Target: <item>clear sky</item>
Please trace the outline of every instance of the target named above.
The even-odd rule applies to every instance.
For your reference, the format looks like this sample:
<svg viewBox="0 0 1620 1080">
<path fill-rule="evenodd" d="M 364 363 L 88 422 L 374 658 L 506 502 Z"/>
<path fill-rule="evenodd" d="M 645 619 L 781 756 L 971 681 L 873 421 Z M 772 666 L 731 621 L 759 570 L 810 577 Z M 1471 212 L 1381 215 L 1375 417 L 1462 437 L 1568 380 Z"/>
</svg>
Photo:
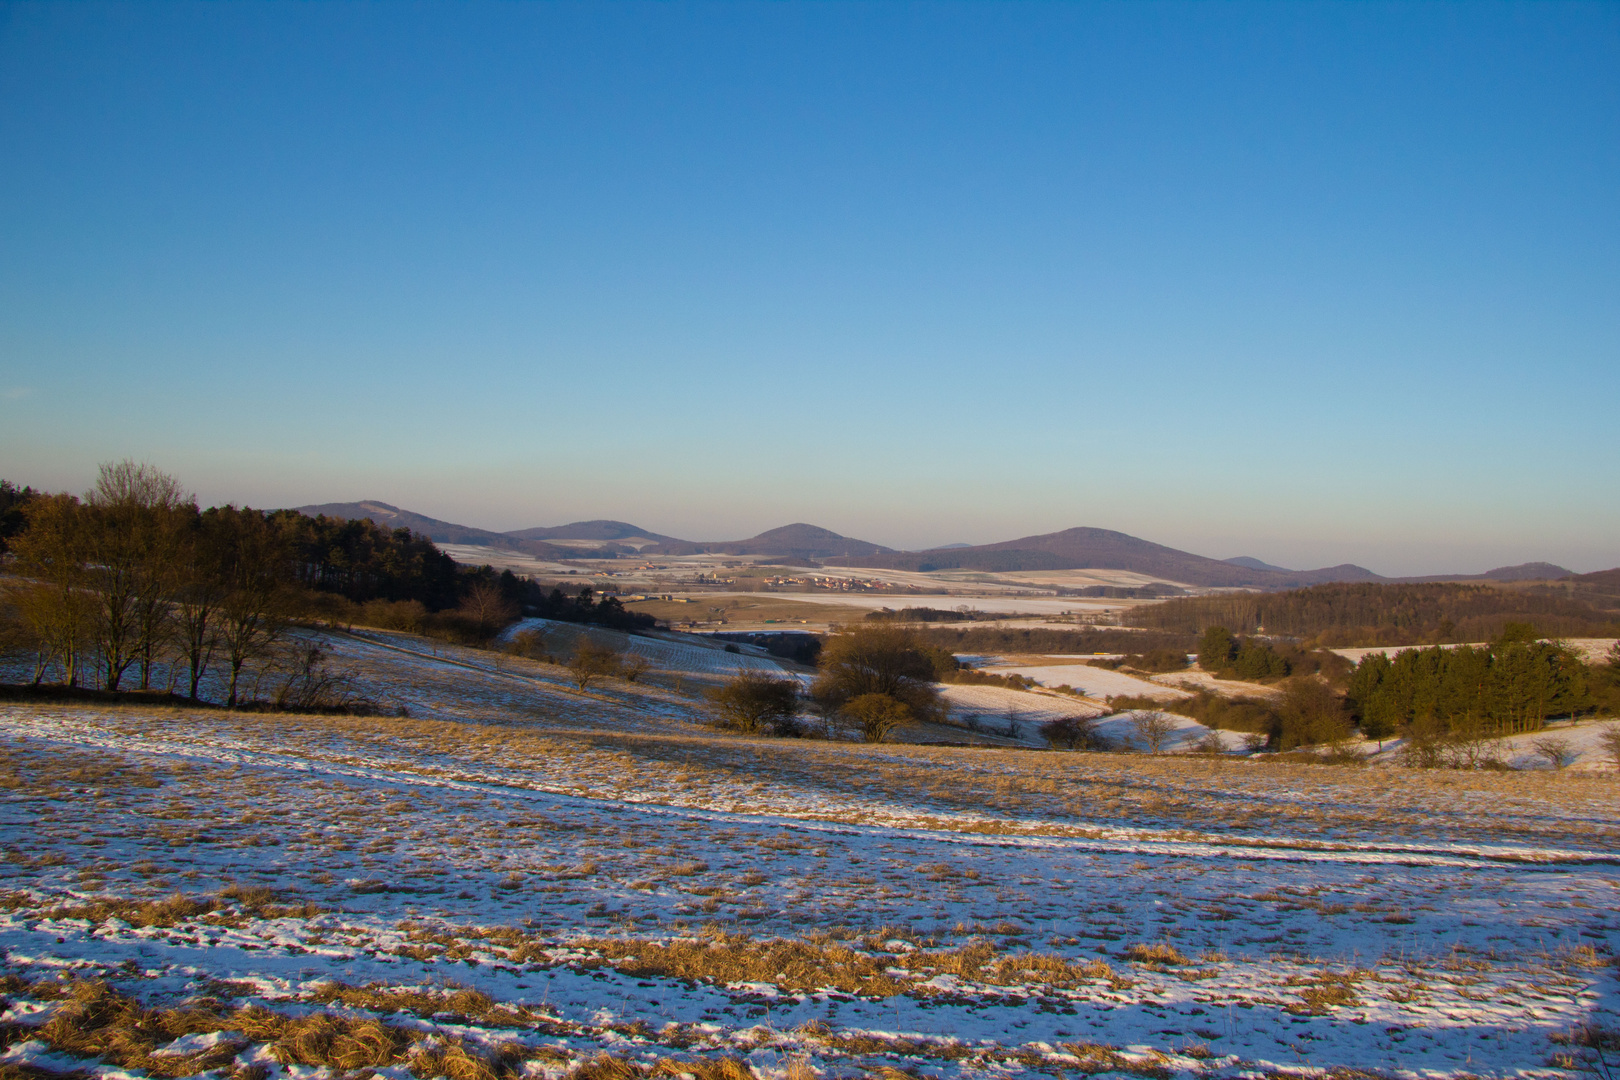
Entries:
<svg viewBox="0 0 1620 1080">
<path fill-rule="evenodd" d="M 1015 4 L 0 4 L 0 477 L 83 491 L 100 461 L 129 456 L 173 471 L 205 500 L 272 506 L 372 497 L 462 523 L 505 529 L 609 516 L 692 539 L 735 538 L 799 519 L 900 548 L 999 540 L 1078 525 L 1114 528 L 1219 558 L 1249 553 L 1294 568 L 1353 561 L 1387 574 L 1464 571 L 1541 558 L 1586 571 L 1620 565 L 1620 4 Z"/>
</svg>

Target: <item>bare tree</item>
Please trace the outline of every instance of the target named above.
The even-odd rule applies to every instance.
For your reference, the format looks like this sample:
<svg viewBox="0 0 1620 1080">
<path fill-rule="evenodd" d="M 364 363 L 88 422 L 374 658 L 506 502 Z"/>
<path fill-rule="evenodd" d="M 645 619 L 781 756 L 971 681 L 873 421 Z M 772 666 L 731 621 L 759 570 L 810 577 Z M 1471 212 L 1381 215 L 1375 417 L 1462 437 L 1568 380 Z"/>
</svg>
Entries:
<svg viewBox="0 0 1620 1080">
<path fill-rule="evenodd" d="M 87 586 L 98 604 L 92 632 L 99 653 L 106 690 L 117 690 L 128 667 L 144 657 L 142 686 L 149 685 L 151 657 L 166 609 L 165 587 L 172 582 L 172 551 L 166 550 L 164 536 L 172 536 L 172 516 L 186 500 L 177 481 L 151 466 L 127 461 L 102 465 L 96 485 L 86 494 L 82 522 Z"/>
<path fill-rule="evenodd" d="M 188 697 L 194 701 L 198 699 L 199 685 L 211 663 L 220 641 L 221 612 L 230 591 L 227 569 L 230 563 L 228 518 L 212 513 L 191 516 L 180 536 L 177 561 L 179 584 L 175 594 L 173 610 L 174 628 L 180 651 L 188 666 Z"/>
<path fill-rule="evenodd" d="M 485 639 L 494 636 L 497 632 L 517 618 L 518 612 L 516 606 L 504 597 L 498 585 L 484 580 L 472 586 L 457 608 L 457 613 L 474 625 Z"/>
<path fill-rule="evenodd" d="M 581 640 L 568 666 L 578 690 L 586 690 L 591 682 L 601 677 L 617 673 L 620 663 L 620 653 L 608 646 L 599 644 L 587 636 Z"/>
<path fill-rule="evenodd" d="M 1598 737 L 1600 743 L 1609 759 L 1616 767 L 1620 769 L 1620 724 L 1614 723 L 1609 723 L 1600 730 Z"/>
<path fill-rule="evenodd" d="M 1133 716 L 1131 722 L 1135 734 L 1151 754 L 1160 754 L 1175 730 L 1175 724 L 1167 715 L 1156 710 L 1136 712 Z"/>
<path fill-rule="evenodd" d="M 1564 738 L 1553 736 L 1546 736 L 1534 741 L 1532 745 L 1538 755 L 1544 758 L 1554 770 L 1562 770 L 1573 760 L 1575 753 L 1569 741 Z"/>
<path fill-rule="evenodd" d="M 1500 766 L 1500 742 L 1481 720 L 1470 718 L 1458 724 L 1448 737 L 1443 740 L 1449 765 L 1453 768 L 1470 770 Z"/>
<path fill-rule="evenodd" d="M 219 608 L 219 637 L 230 671 L 226 705 L 236 706 L 242 672 L 247 663 L 268 653 L 281 636 L 285 628 L 279 574 L 284 553 L 282 540 L 268 520 L 258 512 L 227 507 L 221 514 L 231 538 L 225 570 L 227 589 Z"/>
<path fill-rule="evenodd" d="M 27 505 L 28 529 L 11 544 L 25 579 L 10 590 L 20 615 L 37 642 L 34 684 L 42 682 L 46 669 L 54 662 L 61 664 L 64 684 L 78 686 L 83 656 L 88 649 L 95 612 L 91 595 L 85 591 L 86 576 L 83 525 L 84 508 L 70 495 L 38 496 Z"/>
<path fill-rule="evenodd" d="M 651 663 L 646 656 L 638 654 L 630 654 L 622 661 L 620 674 L 629 682 L 636 683 L 651 667 Z"/>
<path fill-rule="evenodd" d="M 507 643 L 504 650 L 510 655 L 536 659 L 546 656 L 546 633 L 534 625 L 518 631 Z"/>
</svg>

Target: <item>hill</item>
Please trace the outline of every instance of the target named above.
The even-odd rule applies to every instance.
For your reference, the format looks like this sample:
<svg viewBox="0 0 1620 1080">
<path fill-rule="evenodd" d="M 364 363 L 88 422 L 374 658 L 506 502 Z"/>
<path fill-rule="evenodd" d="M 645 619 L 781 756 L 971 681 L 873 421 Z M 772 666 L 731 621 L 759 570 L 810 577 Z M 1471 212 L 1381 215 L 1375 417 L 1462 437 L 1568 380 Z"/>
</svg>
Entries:
<svg viewBox="0 0 1620 1080">
<path fill-rule="evenodd" d="M 1277 571 L 1203 557 L 1115 531 L 1088 527 L 1077 528 L 988 545 L 917 552 L 898 552 L 856 562 L 847 558 L 828 560 L 841 565 L 868 565 L 879 568 L 923 571 L 953 569 L 1005 572 L 1075 569 L 1111 569 L 1131 571 L 1195 586 L 1280 588 L 1334 581 L 1377 580 L 1377 574 L 1350 564 L 1313 571 Z"/>
<path fill-rule="evenodd" d="M 1573 571 L 1547 562 L 1529 562 L 1522 564 L 1496 568 L 1480 574 L 1466 575 L 1436 575 L 1391 579 L 1403 583 L 1490 581 L 1502 582 L 1551 581 L 1575 577 Z"/>
<path fill-rule="evenodd" d="M 1502 582 L 1452 582 L 1429 583 L 1363 582 L 1327 584 L 1294 591 L 1225 594 L 1175 598 L 1128 612 L 1128 625 L 1190 635 L 1217 624 L 1238 633 L 1262 633 L 1313 641 L 1320 645 L 1405 645 L 1487 641 L 1500 634 L 1508 623 L 1530 623 L 1541 636 L 1609 637 L 1616 631 L 1613 614 L 1602 611 L 1586 597 L 1572 597 L 1558 584 L 1520 588 Z"/>
<path fill-rule="evenodd" d="M 606 542 L 630 540 L 683 543 L 676 538 L 663 535 L 625 522 L 612 520 L 590 520 L 553 527 L 538 527 L 514 531 L 503 535 L 525 540 L 584 540 Z"/>
<path fill-rule="evenodd" d="M 411 512 L 374 499 L 356 502 L 309 505 L 292 508 L 298 512 L 311 516 L 323 516 L 350 520 L 368 519 L 385 528 L 406 528 L 439 543 L 497 546 L 509 545 L 512 539 L 504 534 L 445 521 Z"/>
<path fill-rule="evenodd" d="M 744 540 L 695 542 L 664 535 L 623 521 L 593 520 L 552 527 L 537 527 L 502 533 L 453 523 L 411 512 L 377 500 L 365 500 L 357 502 L 310 505 L 294 508 L 301 513 L 347 519 L 367 518 L 386 528 L 407 528 L 439 543 L 475 545 L 504 548 L 552 558 L 584 558 L 627 553 L 637 548 L 644 554 L 734 554 L 818 560 L 833 557 L 873 557 L 892 553 L 894 549 L 841 535 L 818 526 L 797 523 L 773 529 Z M 579 546 L 582 541 L 600 545 L 588 550 Z"/>
<path fill-rule="evenodd" d="M 1257 558 L 1246 556 L 1242 556 L 1227 559 L 1222 561 L 1248 569 L 1285 573 L 1295 572 L 1283 567 L 1267 563 Z"/>
<path fill-rule="evenodd" d="M 892 549 L 873 543 L 843 536 L 824 528 L 804 523 L 795 523 L 767 531 L 745 540 L 704 542 L 672 541 L 647 549 L 643 552 L 671 555 L 692 554 L 724 554 L 787 557 L 835 561 L 840 559 L 885 557 L 897 554 Z"/>
<path fill-rule="evenodd" d="M 1527 591 L 1536 594 L 1550 596 L 1563 596 L 1585 604 L 1613 618 L 1620 619 L 1620 568 L 1586 574 L 1574 575 L 1561 579 L 1527 586 Z"/>
</svg>

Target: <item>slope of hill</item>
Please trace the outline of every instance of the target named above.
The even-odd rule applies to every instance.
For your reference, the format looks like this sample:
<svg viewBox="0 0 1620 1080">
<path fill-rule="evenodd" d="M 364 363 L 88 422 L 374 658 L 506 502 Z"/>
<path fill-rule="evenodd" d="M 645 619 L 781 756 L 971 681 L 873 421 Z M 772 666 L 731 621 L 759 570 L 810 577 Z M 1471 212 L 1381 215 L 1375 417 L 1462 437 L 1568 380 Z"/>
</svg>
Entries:
<svg viewBox="0 0 1620 1080">
<path fill-rule="evenodd" d="M 377 500 L 365 500 L 357 502 L 308 505 L 292 508 L 305 515 L 347 519 L 368 519 L 385 528 L 407 528 L 439 543 L 497 546 L 509 544 L 511 538 L 504 534 L 449 522 L 408 511 Z"/>
<path fill-rule="evenodd" d="M 1221 560 L 1230 564 L 1248 569 L 1286 573 L 1295 572 L 1283 567 L 1267 563 L 1257 558 L 1246 556 L 1242 556 Z"/>
<path fill-rule="evenodd" d="M 1146 574 L 1189 585 L 1221 587 L 1283 587 L 1332 581 L 1378 579 L 1372 572 L 1350 564 L 1316 571 L 1281 572 L 1207 558 L 1111 530 L 1082 527 L 976 547 L 885 554 L 855 562 L 848 558 L 831 560 L 839 564 L 922 571 L 956 569 L 1002 572 L 1077 569 L 1114 569 Z"/>
<path fill-rule="evenodd" d="M 588 540 L 606 542 L 628 540 L 645 540 L 680 543 L 684 541 L 624 522 L 612 520 L 591 520 L 553 527 L 538 527 L 513 531 L 504 535 L 526 540 Z"/>
<path fill-rule="evenodd" d="M 1444 574 L 1388 579 L 1393 582 L 1405 584 L 1456 582 L 1477 582 L 1490 581 L 1506 583 L 1534 581 L 1554 581 L 1574 577 L 1573 572 L 1557 565 L 1545 562 L 1529 562 L 1522 564 L 1497 568 L 1478 574 Z"/>
<path fill-rule="evenodd" d="M 825 559 L 882 557 L 895 554 L 892 549 L 866 541 L 850 538 L 820 527 L 804 523 L 796 523 L 766 531 L 746 540 L 702 542 L 673 541 L 645 549 L 646 552 L 671 555 L 711 553 Z"/>
<path fill-rule="evenodd" d="M 1614 617 L 1620 617 L 1620 568 L 1584 574 L 1574 575 L 1561 579 L 1528 586 L 1527 591 L 1536 594 L 1568 597 Z"/>
</svg>

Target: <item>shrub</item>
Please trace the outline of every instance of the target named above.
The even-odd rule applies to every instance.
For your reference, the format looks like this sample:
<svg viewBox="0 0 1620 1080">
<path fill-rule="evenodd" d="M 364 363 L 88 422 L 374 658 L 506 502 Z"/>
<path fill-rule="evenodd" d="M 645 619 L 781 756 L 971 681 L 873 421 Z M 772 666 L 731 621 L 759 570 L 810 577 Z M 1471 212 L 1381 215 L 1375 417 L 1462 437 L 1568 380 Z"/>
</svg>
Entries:
<svg viewBox="0 0 1620 1080">
<path fill-rule="evenodd" d="M 419 634 L 427 617 L 427 609 L 420 601 L 412 600 L 390 601 L 378 599 L 364 604 L 359 621 L 376 628 Z"/>
<path fill-rule="evenodd" d="M 570 672 L 577 687 L 582 690 L 587 689 L 589 684 L 599 678 L 617 673 L 620 668 L 621 658 L 619 653 L 610 647 L 597 643 L 587 637 L 582 639 L 568 665 Z"/>
<path fill-rule="evenodd" d="M 904 705 L 909 718 L 926 721 L 941 717 L 945 711 L 934 684 L 944 663 L 939 651 L 921 643 L 910 630 L 890 624 L 863 624 L 831 637 L 824 645 L 820 659 L 821 674 L 812 692 L 818 702 L 830 712 L 844 711 L 846 706 L 862 696 L 879 695 Z"/>
<path fill-rule="evenodd" d="M 546 647 L 546 634 L 538 628 L 526 628 L 513 636 L 506 644 L 505 651 L 510 655 L 534 659 L 540 659 L 547 656 Z"/>
<path fill-rule="evenodd" d="M 1532 745 L 1537 754 L 1545 759 L 1554 770 L 1562 770 L 1575 758 L 1575 752 L 1567 739 L 1553 736 L 1547 736 L 1536 740 Z"/>
<path fill-rule="evenodd" d="M 1269 740 L 1280 726 L 1276 710 L 1268 702 L 1245 698 L 1227 698 L 1208 691 L 1201 691 L 1191 697 L 1164 702 L 1144 696 L 1119 695 L 1108 698 L 1109 705 L 1117 711 L 1139 709 L 1169 712 L 1195 719 L 1206 727 L 1262 734 Z"/>
<path fill-rule="evenodd" d="M 1601 729 L 1598 737 L 1600 744 L 1611 763 L 1620 769 L 1620 724 L 1611 723 L 1606 725 Z"/>
<path fill-rule="evenodd" d="M 865 742 L 879 743 L 886 741 L 893 730 L 911 720 L 913 713 L 907 704 L 887 694 L 871 693 L 854 697 L 843 706 L 841 712 L 856 724 Z"/>
<path fill-rule="evenodd" d="M 1104 748 L 1104 740 L 1096 730 L 1095 722 L 1091 718 L 1076 716 L 1066 716 L 1042 724 L 1039 729 L 1041 735 L 1051 747 L 1072 750 L 1095 750 Z"/>
<path fill-rule="evenodd" d="M 636 683 L 650 669 L 651 663 L 646 657 L 638 654 L 630 654 L 622 661 L 620 674 L 629 682 Z"/>
<path fill-rule="evenodd" d="M 1285 751 L 1301 745 L 1340 743 L 1350 735 L 1351 727 L 1348 715 L 1340 699 L 1325 683 L 1314 677 L 1302 676 L 1289 680 L 1284 686 L 1283 697 L 1277 709 L 1280 722 L 1278 730 L 1279 748 Z"/>
<path fill-rule="evenodd" d="M 1188 657 L 1185 650 L 1169 648 L 1160 648 L 1141 653 L 1132 653 L 1124 656 L 1119 666 L 1155 673 L 1162 673 L 1185 670 L 1188 666 Z"/>
<path fill-rule="evenodd" d="M 729 680 L 723 685 L 711 691 L 708 696 L 718 717 L 717 726 L 751 734 L 767 731 L 780 735 L 792 735 L 798 732 L 796 717 L 800 706 L 798 681 L 787 678 L 776 678 L 762 672 L 746 671 Z"/>
</svg>

